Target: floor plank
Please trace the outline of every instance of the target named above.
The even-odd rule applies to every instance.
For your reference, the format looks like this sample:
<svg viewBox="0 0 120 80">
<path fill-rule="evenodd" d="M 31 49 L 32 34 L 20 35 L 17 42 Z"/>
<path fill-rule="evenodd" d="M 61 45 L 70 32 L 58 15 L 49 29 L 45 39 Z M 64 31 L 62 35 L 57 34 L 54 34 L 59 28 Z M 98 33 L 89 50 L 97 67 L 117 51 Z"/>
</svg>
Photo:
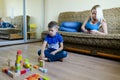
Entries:
<svg viewBox="0 0 120 80">
<path fill-rule="evenodd" d="M 51 78 L 51 80 L 120 80 L 120 62 L 110 60 L 101 58 L 94 57 L 85 55 L 75 54 L 72 52 L 68 52 L 68 57 L 62 62 L 46 62 L 46 68 L 48 69 L 48 73 L 45 74 L 37 70 L 33 69 L 34 70 L 24 75 L 18 76 L 18 77 L 13 79 L 8 76 L 5 74 L 1 72 L 0 73 L 0 80 L 22 80 L 29 75 L 34 73 L 38 73 L 42 75 L 45 75 Z M 12 60 L 11 65 L 14 65 L 15 58 L 17 50 L 22 50 L 23 59 L 24 58 L 28 58 L 33 65 L 38 64 L 37 60 L 38 56 L 37 57 L 37 52 L 41 47 L 41 43 L 39 42 L 35 43 L 33 43 L 18 45 L 8 46 L 4 47 L 0 47 L 0 69 L 4 68 L 2 67 L 7 67 L 7 60 L 10 59 Z"/>
</svg>

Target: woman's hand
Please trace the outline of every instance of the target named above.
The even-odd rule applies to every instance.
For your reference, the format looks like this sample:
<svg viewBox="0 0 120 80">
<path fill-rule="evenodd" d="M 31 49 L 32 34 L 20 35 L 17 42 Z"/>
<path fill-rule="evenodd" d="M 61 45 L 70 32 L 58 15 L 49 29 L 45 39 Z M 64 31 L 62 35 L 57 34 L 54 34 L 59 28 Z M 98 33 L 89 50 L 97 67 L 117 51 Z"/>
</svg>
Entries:
<svg viewBox="0 0 120 80">
<path fill-rule="evenodd" d="M 90 33 L 89 32 L 85 27 L 85 26 L 88 21 L 90 17 L 89 15 L 84 22 L 81 27 L 82 31 L 86 33 Z"/>
</svg>

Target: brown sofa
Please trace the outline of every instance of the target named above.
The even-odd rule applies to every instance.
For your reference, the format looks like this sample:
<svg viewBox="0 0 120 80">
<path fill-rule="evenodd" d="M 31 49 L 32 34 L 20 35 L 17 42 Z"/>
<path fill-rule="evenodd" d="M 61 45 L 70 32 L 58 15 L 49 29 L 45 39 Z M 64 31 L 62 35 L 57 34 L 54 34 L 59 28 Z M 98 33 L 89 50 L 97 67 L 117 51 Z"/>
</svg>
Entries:
<svg viewBox="0 0 120 80">
<path fill-rule="evenodd" d="M 120 61 L 120 8 L 113 8 L 109 9 L 105 9 L 103 10 L 104 16 L 107 22 L 108 26 L 108 30 L 109 34 L 107 35 L 96 35 L 84 33 L 77 32 L 71 33 L 72 32 L 67 32 L 59 31 L 59 33 L 63 36 L 64 40 L 64 48 L 65 50 L 74 51 L 82 53 L 84 53 L 92 55 L 102 56 L 112 58 L 119 59 Z M 84 22 L 84 21 L 89 14 L 90 12 L 88 9 L 87 11 L 77 12 L 63 12 L 59 14 L 58 22 L 59 24 L 65 21 L 77 21 Z M 44 38 L 44 36 L 49 32 L 47 31 L 43 31 L 42 34 L 42 38 Z"/>
<path fill-rule="evenodd" d="M 2 19 L 4 22 L 8 22 L 11 23 L 11 24 L 16 26 L 16 28 L 0 28 L 0 38 L 3 39 L 19 39 L 23 38 L 23 16 L 21 15 L 19 16 L 15 16 L 14 18 L 8 17 L 2 17 Z M 27 18 L 27 25 L 28 25 L 30 17 L 28 15 Z"/>
</svg>

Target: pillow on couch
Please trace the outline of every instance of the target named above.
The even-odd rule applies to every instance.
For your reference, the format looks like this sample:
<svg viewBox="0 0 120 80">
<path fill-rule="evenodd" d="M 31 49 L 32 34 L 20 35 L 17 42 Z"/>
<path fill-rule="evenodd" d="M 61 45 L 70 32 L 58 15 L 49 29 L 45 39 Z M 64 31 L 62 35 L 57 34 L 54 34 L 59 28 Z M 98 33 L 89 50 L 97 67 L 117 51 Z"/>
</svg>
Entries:
<svg viewBox="0 0 120 80">
<path fill-rule="evenodd" d="M 61 24 L 59 30 L 63 31 L 72 32 L 76 32 L 80 31 L 80 26 L 81 28 L 82 24 L 81 22 L 64 22 L 62 23 Z"/>
<path fill-rule="evenodd" d="M 68 28 L 64 27 L 60 27 L 60 31 L 72 32 L 78 32 L 78 30 L 76 29 Z"/>
<path fill-rule="evenodd" d="M 1 24 L 0 27 L 1 28 L 13 28 L 15 27 L 11 24 L 7 22 L 3 22 L 3 23 L 0 23 Z"/>
</svg>

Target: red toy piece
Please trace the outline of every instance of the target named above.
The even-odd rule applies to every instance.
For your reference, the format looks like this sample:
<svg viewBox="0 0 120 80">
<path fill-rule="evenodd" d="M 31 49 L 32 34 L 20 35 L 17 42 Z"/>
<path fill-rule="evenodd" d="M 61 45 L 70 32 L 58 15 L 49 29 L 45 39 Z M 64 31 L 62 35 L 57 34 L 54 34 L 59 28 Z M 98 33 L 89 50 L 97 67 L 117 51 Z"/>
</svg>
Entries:
<svg viewBox="0 0 120 80">
<path fill-rule="evenodd" d="M 25 80 L 42 80 L 41 76 L 38 74 L 34 74 L 24 79 Z"/>
<path fill-rule="evenodd" d="M 19 50 L 17 52 L 18 55 L 22 54 L 22 52 L 23 51 Z"/>
</svg>

